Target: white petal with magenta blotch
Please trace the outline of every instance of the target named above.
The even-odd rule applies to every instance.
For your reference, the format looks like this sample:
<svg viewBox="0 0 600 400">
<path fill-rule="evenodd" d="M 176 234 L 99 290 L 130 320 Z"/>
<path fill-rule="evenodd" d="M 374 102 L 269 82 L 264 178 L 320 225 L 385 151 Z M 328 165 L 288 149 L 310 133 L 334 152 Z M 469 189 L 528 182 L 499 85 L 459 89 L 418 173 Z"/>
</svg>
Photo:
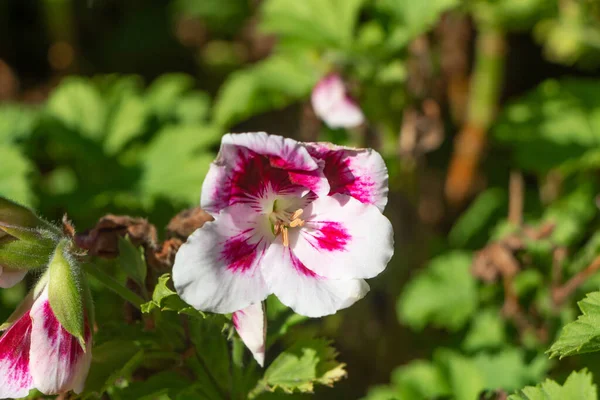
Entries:
<svg viewBox="0 0 600 400">
<path fill-rule="evenodd" d="M 294 241 L 290 240 L 290 247 L 297 258 L 309 269 L 321 276 L 336 279 L 365 279 L 374 277 L 383 271 L 393 254 L 393 230 L 390 222 L 375 206 L 362 203 L 350 196 L 336 194 L 331 196 L 318 198 L 304 209 L 303 216 L 305 223 Z"/>
<path fill-rule="evenodd" d="M 268 247 L 271 234 L 261 215 L 246 204 L 237 204 L 227 208 L 215 217 L 215 221 L 209 222 L 193 233 L 177 253 L 173 270 L 173 279 L 177 292 L 185 301 L 199 310 L 221 313 L 228 313 L 236 311 L 263 300 L 267 297 L 268 291 L 259 266 Z"/>
<path fill-rule="evenodd" d="M 279 238 L 264 260 L 263 272 L 270 291 L 274 293 L 282 303 L 293 309 L 296 313 L 310 317 L 319 317 L 332 314 L 339 310 L 350 306 L 366 295 L 369 290 L 368 284 L 363 279 L 339 280 L 329 279 L 318 275 L 304 266 L 292 252 L 289 247 L 284 247 Z"/>
</svg>

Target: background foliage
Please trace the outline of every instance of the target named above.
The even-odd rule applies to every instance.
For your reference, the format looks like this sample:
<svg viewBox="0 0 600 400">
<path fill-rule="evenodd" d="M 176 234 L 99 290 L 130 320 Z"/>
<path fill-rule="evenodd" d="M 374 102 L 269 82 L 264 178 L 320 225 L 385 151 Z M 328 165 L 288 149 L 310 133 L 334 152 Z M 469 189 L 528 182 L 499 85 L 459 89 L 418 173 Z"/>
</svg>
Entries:
<svg viewBox="0 0 600 400">
<path fill-rule="evenodd" d="M 224 133 L 263 130 L 308 141 L 325 140 L 347 145 L 374 147 L 384 155 L 390 171 L 390 201 L 386 211 L 396 230 L 396 254 L 385 273 L 371 282 L 372 292 L 352 308 L 323 319 L 306 321 L 269 298 L 268 367 L 262 372 L 250 359 L 224 316 L 203 316 L 180 302 L 170 288 L 168 275 L 157 274 L 157 287 L 147 297 L 143 317 L 124 307 L 120 300 L 92 281 L 99 323 L 93 366 L 83 398 L 154 399 L 277 397 L 285 393 L 316 390 L 316 397 L 371 400 L 447 398 L 461 400 L 484 398 L 537 399 L 596 399 L 600 370 L 596 355 L 581 354 L 600 350 L 600 274 L 597 195 L 600 185 L 600 3 L 593 0 L 184 0 L 142 2 L 50 0 L 28 2 L 15 0 L 0 2 L 0 194 L 33 207 L 55 222 L 66 212 L 80 230 L 91 229 L 105 213 L 144 216 L 161 229 L 178 211 L 197 204 L 203 178 Z M 320 78 L 333 71 L 342 75 L 365 113 L 369 124 L 354 130 L 332 130 L 321 124 L 310 109 L 310 91 Z M 120 261 L 106 265 L 121 282 L 146 280 L 138 248 L 123 240 Z M 0 293 L 0 316 L 6 317 L 25 294 L 25 284 Z M 345 367 L 349 375 L 332 389 L 323 387 L 341 378 Z M 177 322 L 183 314 L 188 322 L 185 333 Z"/>
</svg>

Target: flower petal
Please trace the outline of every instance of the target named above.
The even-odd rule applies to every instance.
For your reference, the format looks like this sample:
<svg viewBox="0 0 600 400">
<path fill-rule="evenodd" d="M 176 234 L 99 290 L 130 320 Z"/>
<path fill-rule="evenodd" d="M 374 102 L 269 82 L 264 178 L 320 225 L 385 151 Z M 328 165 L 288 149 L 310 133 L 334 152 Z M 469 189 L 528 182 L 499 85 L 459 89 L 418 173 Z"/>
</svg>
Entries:
<svg viewBox="0 0 600 400">
<path fill-rule="evenodd" d="M 27 273 L 27 270 L 18 270 L 0 266 L 0 288 L 9 288 L 14 286 L 18 283 L 24 278 Z"/>
<path fill-rule="evenodd" d="M 246 346 L 251 352 L 258 364 L 262 367 L 264 367 L 266 334 L 266 321 L 263 302 L 248 306 L 242 310 L 234 312 L 232 318 L 233 323 L 240 337 Z"/>
<path fill-rule="evenodd" d="M 201 228 L 195 231 L 177 253 L 173 270 L 173 279 L 177 292 L 184 300 L 197 309 L 218 313 L 230 313 L 264 300 L 268 294 L 266 285 L 259 267 L 272 236 L 268 226 L 268 219 L 263 215 L 257 214 L 251 206 L 244 204 L 237 204 L 227 208 L 215 217 L 215 221 L 208 222 Z"/>
<path fill-rule="evenodd" d="M 209 212 L 216 213 L 228 206 L 239 203 L 251 203 L 268 191 L 283 193 L 305 188 L 305 192 L 309 190 L 325 196 L 329 191 L 329 183 L 323 174 L 321 166 L 310 156 L 306 148 L 294 140 L 273 135 L 268 135 L 263 132 L 258 133 L 230 134 L 224 136 L 219 154 L 211 166 L 202 186 L 201 206 Z"/>
<path fill-rule="evenodd" d="M 28 312 L 27 312 L 9 328 L 0 339 L 0 398 L 18 398 L 25 397 L 33 387 L 33 379 L 30 372 L 29 361 L 30 356 L 29 351 L 31 336 L 32 323 Z"/>
<path fill-rule="evenodd" d="M 350 306 L 366 295 L 369 290 L 368 284 L 363 279 L 335 280 L 326 278 L 318 275 L 306 267 L 292 252 L 290 248 L 275 243 L 266 255 L 263 265 L 263 274 L 270 290 L 277 296 L 282 303 L 291 308 L 297 313 L 309 317 L 319 317 L 332 314 L 339 310 Z"/>
<path fill-rule="evenodd" d="M 303 171 L 312 171 L 318 169 L 318 164 L 310 155 L 306 149 L 298 142 L 290 138 L 286 138 L 276 135 L 269 135 L 265 132 L 254 132 L 250 133 L 230 134 L 224 135 L 222 139 L 222 149 L 227 146 L 244 147 L 258 154 L 268 156 L 271 166 L 284 169 Z M 225 151 L 224 156 L 226 158 L 232 154 Z M 229 160 L 235 162 L 235 160 Z"/>
<path fill-rule="evenodd" d="M 324 121 L 330 128 L 351 128 L 361 125 L 365 119 L 361 109 L 355 101 L 348 95 L 343 80 L 337 75 L 329 75 L 321 80 L 314 88 L 311 97 L 312 105 L 316 115 Z"/>
<path fill-rule="evenodd" d="M 372 204 L 379 208 L 382 213 L 387 203 L 388 187 L 388 172 L 384 161 L 379 153 L 371 149 L 357 149 L 339 146 L 328 143 L 308 143 L 307 147 L 312 156 L 325 163 L 324 172 L 330 184 L 330 194 L 345 194 L 355 198 L 363 203 Z"/>
<path fill-rule="evenodd" d="M 331 196 L 318 198 L 304 209 L 305 226 L 290 237 L 290 246 L 296 256 L 306 267 L 319 275 L 334 279 L 364 279 L 374 277 L 383 271 L 393 254 L 393 230 L 390 222 L 375 206 L 362 203 L 350 196 L 336 194 Z"/>
<path fill-rule="evenodd" d="M 31 309 L 32 326 L 30 360 L 31 373 L 36 388 L 45 394 L 57 394 L 73 390 L 81 392 L 83 388 L 82 383 L 87 375 L 91 360 L 91 332 L 86 325 L 86 350 L 83 349 L 78 339 L 66 331 L 59 322 L 51 308 L 48 298 L 48 289 L 46 287 Z"/>
</svg>

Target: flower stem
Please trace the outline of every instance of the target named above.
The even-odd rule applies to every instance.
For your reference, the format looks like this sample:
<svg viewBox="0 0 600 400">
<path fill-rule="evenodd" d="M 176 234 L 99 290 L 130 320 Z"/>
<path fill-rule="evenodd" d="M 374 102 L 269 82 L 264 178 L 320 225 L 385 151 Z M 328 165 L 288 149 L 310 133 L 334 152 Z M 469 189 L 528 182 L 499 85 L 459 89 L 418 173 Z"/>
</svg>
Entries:
<svg viewBox="0 0 600 400">
<path fill-rule="evenodd" d="M 130 303 L 139 310 L 141 305 L 141 304 L 145 303 L 144 299 L 139 296 L 127 288 L 105 273 L 100 269 L 91 264 L 87 263 L 84 265 L 84 269 L 88 275 L 92 276 L 99 281 L 105 286 L 113 291 L 124 299 Z"/>
</svg>

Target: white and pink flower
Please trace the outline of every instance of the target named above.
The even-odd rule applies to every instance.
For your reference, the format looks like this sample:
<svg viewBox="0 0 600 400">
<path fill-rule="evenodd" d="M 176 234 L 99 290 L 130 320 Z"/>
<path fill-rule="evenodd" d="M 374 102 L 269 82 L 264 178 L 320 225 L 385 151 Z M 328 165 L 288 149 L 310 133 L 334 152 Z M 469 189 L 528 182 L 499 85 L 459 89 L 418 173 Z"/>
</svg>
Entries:
<svg viewBox="0 0 600 400">
<path fill-rule="evenodd" d="M 173 271 L 175 287 L 182 298 L 197 309 L 218 313 L 236 312 L 258 304 L 271 294 L 299 314 L 311 317 L 320 317 L 350 306 L 368 292 L 370 286 L 363 280 L 374 277 L 384 270 L 393 253 L 393 231 L 389 221 L 381 212 L 387 201 L 387 171 L 381 156 L 373 150 L 359 150 L 318 143 L 303 144 L 290 139 L 261 133 L 225 134 L 217 160 L 212 165 L 203 185 L 201 205 L 216 218 L 193 233 L 177 254 Z M 238 314 L 236 328 L 244 341 L 244 314 Z M 248 326 L 254 338 L 262 336 L 252 321 Z M 254 322 L 263 319 L 261 307 L 254 310 Z"/>
<path fill-rule="evenodd" d="M 87 324 L 85 331 L 85 349 L 81 344 L 79 340 L 64 329 L 51 309 L 47 285 L 35 299 L 29 298 L 30 303 L 23 313 L 6 331 L 0 338 L 0 398 L 17 398 L 26 396 L 33 387 L 47 395 L 63 393 L 72 390 L 79 394 L 82 390 L 89 370 L 91 359 L 91 332 Z"/>
<path fill-rule="evenodd" d="M 335 74 L 331 74 L 321 79 L 314 88 L 312 92 L 311 99 L 313 109 L 316 115 L 321 119 L 331 128 L 352 128 L 360 125 L 364 123 L 365 119 L 363 112 L 357 103 L 348 93 L 345 84 L 339 75 Z"/>
</svg>

